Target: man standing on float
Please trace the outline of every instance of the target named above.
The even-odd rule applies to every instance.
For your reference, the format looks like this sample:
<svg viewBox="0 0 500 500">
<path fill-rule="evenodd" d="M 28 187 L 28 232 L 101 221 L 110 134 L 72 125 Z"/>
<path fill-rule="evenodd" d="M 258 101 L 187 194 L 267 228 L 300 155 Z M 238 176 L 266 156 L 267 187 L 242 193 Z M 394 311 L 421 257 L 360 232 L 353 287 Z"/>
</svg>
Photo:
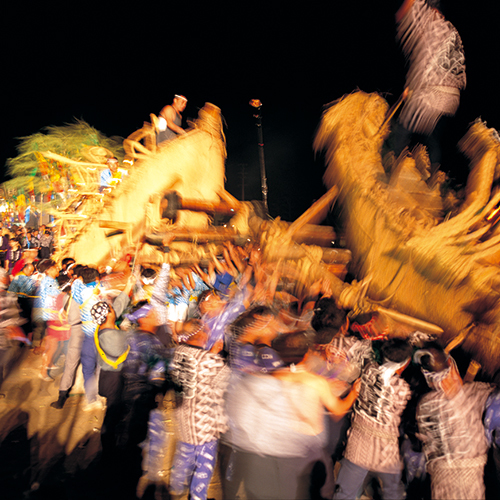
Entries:
<svg viewBox="0 0 500 500">
<path fill-rule="evenodd" d="M 178 136 L 187 133 L 181 126 L 182 122 L 182 113 L 185 109 L 187 104 L 187 99 L 182 95 L 175 94 L 172 105 L 165 106 L 160 112 L 159 119 L 157 141 L 157 146 Z"/>
</svg>

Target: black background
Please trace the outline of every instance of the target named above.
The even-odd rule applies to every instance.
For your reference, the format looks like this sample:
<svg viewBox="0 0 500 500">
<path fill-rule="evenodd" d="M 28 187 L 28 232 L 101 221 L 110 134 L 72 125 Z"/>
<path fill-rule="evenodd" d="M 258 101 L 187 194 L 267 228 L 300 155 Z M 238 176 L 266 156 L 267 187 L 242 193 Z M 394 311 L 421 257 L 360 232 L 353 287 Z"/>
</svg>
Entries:
<svg viewBox="0 0 500 500">
<path fill-rule="evenodd" d="M 183 118 L 196 118 L 198 110 L 206 101 L 219 105 L 225 118 L 228 158 L 226 165 L 227 189 L 238 198 L 255 199 L 261 198 L 256 126 L 249 100 L 255 98 L 263 101 L 263 127 L 271 215 L 293 220 L 325 191 L 321 181 L 323 161 L 313 157 L 312 142 L 324 105 L 358 88 L 368 92 L 381 92 L 392 105 L 404 88 L 405 63 L 395 39 L 394 15 L 401 2 L 392 0 L 381 2 L 360 1 L 258 2 L 211 3 L 82 1 L 68 2 L 30 2 L 3 4 L 1 18 L 2 56 L 2 97 L 0 166 L 5 177 L 5 159 L 16 155 L 16 138 L 29 135 L 48 125 L 63 125 L 79 117 L 108 136 L 127 136 L 172 100 L 174 92 L 184 94 L 190 99 Z M 466 55 L 468 84 L 458 113 L 444 139 L 443 169 L 460 183 L 466 178 L 467 162 L 456 150 L 456 143 L 465 133 L 470 122 L 481 116 L 492 127 L 497 127 L 499 104 L 496 75 L 498 62 L 497 20 L 494 1 L 479 0 L 475 2 L 444 0 L 443 11 L 461 33 Z"/>
</svg>

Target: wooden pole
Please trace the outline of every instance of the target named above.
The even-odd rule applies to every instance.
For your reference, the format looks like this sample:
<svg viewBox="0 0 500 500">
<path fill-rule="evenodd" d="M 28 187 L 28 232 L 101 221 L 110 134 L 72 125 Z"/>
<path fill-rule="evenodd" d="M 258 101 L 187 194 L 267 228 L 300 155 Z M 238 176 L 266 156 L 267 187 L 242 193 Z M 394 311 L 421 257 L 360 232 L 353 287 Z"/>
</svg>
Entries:
<svg viewBox="0 0 500 500">
<path fill-rule="evenodd" d="M 308 223 L 316 223 L 320 222 L 325 218 L 326 214 L 331 208 L 331 207 L 339 193 L 337 186 L 332 186 L 328 191 L 297 219 L 290 225 L 284 238 L 292 238 L 295 233 Z"/>
</svg>

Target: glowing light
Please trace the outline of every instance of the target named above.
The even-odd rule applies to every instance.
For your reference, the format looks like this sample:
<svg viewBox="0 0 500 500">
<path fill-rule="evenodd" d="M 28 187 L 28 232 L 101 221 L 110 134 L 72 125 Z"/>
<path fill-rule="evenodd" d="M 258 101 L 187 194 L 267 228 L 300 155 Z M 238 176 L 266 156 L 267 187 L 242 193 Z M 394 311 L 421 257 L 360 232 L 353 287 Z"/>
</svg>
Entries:
<svg viewBox="0 0 500 500">
<path fill-rule="evenodd" d="M 257 99 L 251 99 L 249 103 L 251 107 L 258 108 L 262 106 L 262 105 L 261 101 Z"/>
</svg>

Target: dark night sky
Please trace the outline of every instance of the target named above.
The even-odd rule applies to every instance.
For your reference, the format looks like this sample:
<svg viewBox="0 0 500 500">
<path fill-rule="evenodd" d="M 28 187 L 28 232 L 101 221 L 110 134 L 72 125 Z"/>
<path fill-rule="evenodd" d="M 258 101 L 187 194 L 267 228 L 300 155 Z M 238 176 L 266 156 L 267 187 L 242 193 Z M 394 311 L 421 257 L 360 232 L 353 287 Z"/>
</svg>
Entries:
<svg viewBox="0 0 500 500">
<path fill-rule="evenodd" d="M 97 2 L 25 2 L 3 7 L 0 28 L 3 49 L 0 57 L 3 79 L 0 160 L 2 167 L 7 157 L 16 156 L 16 137 L 29 135 L 48 125 L 62 125 L 80 117 L 105 134 L 126 137 L 170 101 L 174 93 L 186 94 L 190 102 L 183 116 L 195 118 L 199 108 L 209 101 L 220 107 L 227 123 L 228 160 L 226 165 L 227 189 L 241 199 L 243 170 L 245 174 L 245 199 L 260 198 L 260 186 L 256 127 L 248 101 L 256 97 L 264 103 L 263 127 L 271 214 L 291 221 L 325 191 L 321 184 L 322 162 L 314 159 L 311 144 L 324 105 L 357 88 L 384 93 L 391 105 L 403 90 L 405 72 L 404 61 L 395 40 L 394 14 L 401 2 L 392 0 L 382 2 L 360 1 L 259 2 L 205 3 L 199 9 L 196 2 L 133 2 Z M 467 164 L 454 147 L 471 121 L 480 116 L 492 127 L 498 128 L 499 95 L 495 77 L 499 46 L 495 3 L 488 0 L 444 0 L 443 11 L 461 33 L 467 60 L 468 86 L 463 95 L 461 107 L 448 134 L 443 169 L 461 180 Z"/>
</svg>

